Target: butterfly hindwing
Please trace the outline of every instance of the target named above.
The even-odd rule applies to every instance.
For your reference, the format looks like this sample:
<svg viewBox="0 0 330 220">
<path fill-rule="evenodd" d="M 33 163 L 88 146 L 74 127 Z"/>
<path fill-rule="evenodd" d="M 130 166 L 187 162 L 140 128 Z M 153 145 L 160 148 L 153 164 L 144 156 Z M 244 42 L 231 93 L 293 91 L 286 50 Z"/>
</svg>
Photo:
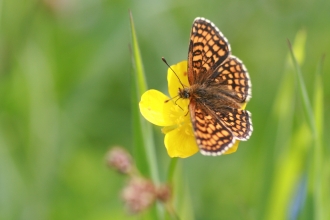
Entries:
<svg viewBox="0 0 330 220">
<path fill-rule="evenodd" d="M 252 133 L 253 129 L 251 119 L 251 113 L 246 110 L 227 107 L 225 111 L 223 108 L 220 114 L 220 112 L 216 112 L 217 117 L 218 117 L 223 124 L 228 128 L 235 138 L 239 140 L 244 140 L 242 141 L 249 139 Z"/>
<path fill-rule="evenodd" d="M 192 102 L 190 105 L 190 110 L 193 127 L 194 133 L 196 140 L 197 144 L 199 147 L 202 154 L 207 155 L 220 155 L 227 151 L 231 147 L 232 147 L 236 140 L 229 129 L 223 124 L 215 114 L 204 107 L 200 103 L 196 103 Z"/>
</svg>

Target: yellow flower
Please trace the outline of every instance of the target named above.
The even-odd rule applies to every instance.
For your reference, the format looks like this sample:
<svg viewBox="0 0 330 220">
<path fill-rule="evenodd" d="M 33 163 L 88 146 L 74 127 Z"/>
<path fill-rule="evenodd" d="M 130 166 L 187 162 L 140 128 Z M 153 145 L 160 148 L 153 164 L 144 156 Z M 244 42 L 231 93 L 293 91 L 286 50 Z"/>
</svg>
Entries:
<svg viewBox="0 0 330 220">
<path fill-rule="evenodd" d="M 193 155 L 199 150 L 194 135 L 188 107 L 189 105 L 189 99 L 183 99 L 178 97 L 178 91 L 182 86 L 180 82 L 172 70 L 168 69 L 167 77 L 168 83 L 168 89 L 171 99 L 164 94 L 156 90 L 147 90 L 142 96 L 139 105 L 141 114 L 143 115 L 145 119 L 154 124 L 163 127 L 162 131 L 165 135 L 164 143 L 170 157 L 178 157 L 185 158 Z M 187 61 L 183 61 L 171 66 L 185 86 L 189 86 L 187 74 Z M 229 154 L 236 151 L 239 143 L 237 140 L 236 143 L 224 154 Z"/>
</svg>

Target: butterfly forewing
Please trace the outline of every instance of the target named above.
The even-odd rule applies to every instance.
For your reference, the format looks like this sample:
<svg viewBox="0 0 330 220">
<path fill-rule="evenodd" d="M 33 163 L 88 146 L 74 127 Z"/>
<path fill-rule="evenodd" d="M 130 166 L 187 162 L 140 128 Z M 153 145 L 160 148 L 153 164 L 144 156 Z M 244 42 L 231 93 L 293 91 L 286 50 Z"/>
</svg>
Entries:
<svg viewBox="0 0 330 220">
<path fill-rule="evenodd" d="M 194 21 L 191 32 L 189 49 L 188 58 L 188 77 L 190 85 L 201 82 L 205 81 L 213 72 L 212 70 L 222 63 L 230 54 L 230 46 L 227 40 L 214 24 L 208 20 L 203 18 L 196 18 Z"/>
</svg>

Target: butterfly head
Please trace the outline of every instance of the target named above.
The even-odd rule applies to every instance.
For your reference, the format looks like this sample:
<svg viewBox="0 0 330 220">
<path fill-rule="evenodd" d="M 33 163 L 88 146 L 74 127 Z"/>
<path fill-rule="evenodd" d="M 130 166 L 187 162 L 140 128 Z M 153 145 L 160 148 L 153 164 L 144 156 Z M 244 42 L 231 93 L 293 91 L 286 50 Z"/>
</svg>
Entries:
<svg viewBox="0 0 330 220">
<path fill-rule="evenodd" d="M 190 91 L 189 87 L 182 87 L 184 88 L 179 88 L 178 94 L 180 98 L 187 99 L 191 98 L 190 97 Z"/>
</svg>

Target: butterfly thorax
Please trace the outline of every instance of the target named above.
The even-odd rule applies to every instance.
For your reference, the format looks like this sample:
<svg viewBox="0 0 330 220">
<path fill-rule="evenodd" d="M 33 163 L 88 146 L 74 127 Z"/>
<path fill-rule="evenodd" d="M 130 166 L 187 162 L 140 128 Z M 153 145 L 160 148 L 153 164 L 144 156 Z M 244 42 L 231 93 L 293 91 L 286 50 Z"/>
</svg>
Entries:
<svg viewBox="0 0 330 220">
<path fill-rule="evenodd" d="M 241 107 L 239 103 L 234 98 L 230 96 L 230 92 L 229 94 L 226 86 L 213 86 L 209 84 L 203 83 L 205 84 L 195 84 L 189 87 L 184 87 L 183 89 L 179 88 L 179 97 L 185 99 L 189 99 L 195 103 L 198 103 L 210 109 L 215 109 L 220 110 L 223 108 L 228 108 L 226 107 L 235 108 L 239 108 Z"/>
</svg>

